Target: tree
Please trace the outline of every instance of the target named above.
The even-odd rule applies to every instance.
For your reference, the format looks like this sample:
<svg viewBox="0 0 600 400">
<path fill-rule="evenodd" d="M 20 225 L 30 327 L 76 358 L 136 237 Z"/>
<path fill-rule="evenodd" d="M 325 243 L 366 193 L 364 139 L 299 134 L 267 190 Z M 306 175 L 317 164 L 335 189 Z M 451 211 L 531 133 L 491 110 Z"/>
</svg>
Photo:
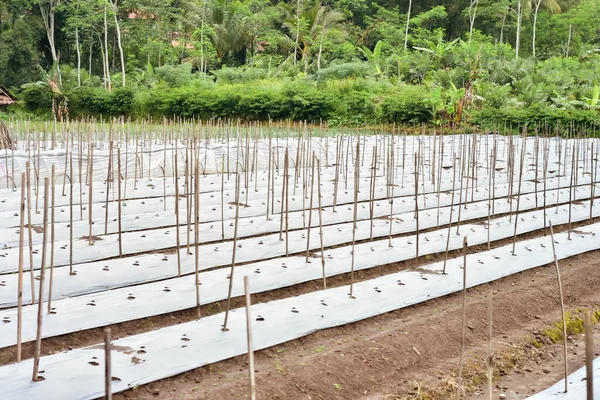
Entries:
<svg viewBox="0 0 600 400">
<path fill-rule="evenodd" d="M 553 13 L 561 13 L 561 8 L 557 1 L 558 0 L 531 0 L 535 2 L 534 9 L 533 29 L 532 34 L 532 53 L 535 58 L 536 54 L 536 33 L 538 13 L 541 5 Z"/>
<path fill-rule="evenodd" d="M 339 11 L 328 9 L 321 7 L 320 13 L 321 27 L 319 49 L 317 61 L 317 69 L 320 70 L 321 68 L 321 60 L 323 44 L 324 37 L 327 32 L 331 29 L 335 27 L 341 21 L 345 20 L 344 14 Z"/>
<path fill-rule="evenodd" d="M 480 0 L 470 0 L 470 5 L 468 9 L 469 19 L 470 24 L 469 27 L 469 45 L 471 41 L 471 37 L 473 33 L 474 24 L 477 12 L 477 8 L 479 1 Z"/>
<path fill-rule="evenodd" d="M 108 0 L 113 12 L 115 26 L 117 38 L 117 42 L 119 50 L 122 78 L 122 86 L 125 87 L 126 85 L 126 77 L 124 56 L 122 43 L 121 40 L 121 31 L 118 20 L 118 0 L 114 0 L 114 4 L 112 0 Z"/>
<path fill-rule="evenodd" d="M 407 49 L 408 39 L 408 35 L 409 29 L 410 19 L 412 4 L 412 0 L 409 0 L 408 13 L 407 11 L 406 24 L 404 42 L 404 51 L 406 54 Z"/>
<path fill-rule="evenodd" d="M 38 4 L 49 44 L 53 63 L 53 65 L 56 69 L 58 76 L 58 81 L 59 85 L 62 85 L 62 79 L 60 69 L 59 54 L 56 47 L 55 34 L 55 10 L 60 6 L 61 0 L 39 0 Z"/>
</svg>

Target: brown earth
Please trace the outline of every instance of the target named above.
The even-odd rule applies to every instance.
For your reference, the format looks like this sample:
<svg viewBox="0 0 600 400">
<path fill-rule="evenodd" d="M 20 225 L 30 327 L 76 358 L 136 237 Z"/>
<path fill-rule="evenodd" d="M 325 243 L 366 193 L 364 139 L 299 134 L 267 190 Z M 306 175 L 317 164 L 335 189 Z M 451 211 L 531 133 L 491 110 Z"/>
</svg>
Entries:
<svg viewBox="0 0 600 400">
<path fill-rule="evenodd" d="M 462 295 L 452 295 L 350 325 L 318 332 L 307 337 L 256 353 L 258 399 L 408 399 L 452 398 L 457 379 Z M 531 342 L 535 332 L 560 319 L 557 285 L 553 266 L 546 266 L 469 290 L 467 298 L 467 340 L 465 376 L 485 373 L 487 325 L 487 298 L 490 291 L 494 292 L 494 352 L 499 369 L 495 383 L 495 397 L 504 392 L 508 399 L 519 399 L 553 384 L 562 374 L 561 345 L 545 345 L 542 349 L 532 348 Z M 115 399 L 177 398 L 192 399 L 234 399 L 247 397 L 247 365 L 245 355 L 115 395 Z M 600 280 L 596 258 L 599 251 L 560 261 L 567 306 L 571 310 L 592 305 L 599 308 L 600 294 L 595 289 Z M 120 324 L 112 326 L 114 339 L 196 319 L 196 310 L 192 309 Z M 99 328 L 43 340 L 42 354 L 51 354 L 61 350 L 95 344 L 102 341 L 102 329 Z M 253 296 L 253 302 L 262 302 L 319 290 L 320 283 L 315 281 Z M 414 259 L 406 262 L 381 266 L 354 274 L 357 281 L 415 267 Z M 583 364 L 580 337 L 573 337 L 570 345 L 571 371 Z M 484 386 L 478 387 L 478 381 L 466 380 L 467 398 L 483 398 Z M 350 279 L 347 274 L 328 279 L 328 287 L 347 285 Z M 0 351 L 0 364 L 14 362 L 14 347 Z M 223 311 L 220 303 L 202 307 L 203 316 Z M 443 254 L 422 257 L 421 265 L 443 259 Z M 23 358 L 32 358 L 32 343 L 23 347 Z M 519 236 L 518 240 L 541 236 L 539 231 Z M 512 243 L 511 238 L 491 244 L 495 247 Z M 470 247 L 470 252 L 485 251 L 486 245 Z M 234 299 L 233 307 L 243 306 L 242 299 Z M 459 256 L 460 252 L 451 252 L 450 257 Z M 567 227 L 561 226 L 554 231 L 563 231 Z M 574 228 L 587 223 L 574 224 Z M 506 368 L 507 363 L 516 367 Z"/>
<path fill-rule="evenodd" d="M 257 352 L 255 358 L 258 399 L 426 399 L 425 390 L 430 390 L 433 398 L 454 398 L 446 389 L 455 386 L 461 335 L 462 295 L 455 294 L 349 325 L 318 332 L 307 337 Z M 493 292 L 494 353 L 496 362 L 501 365 L 501 376 L 494 381 L 494 399 L 504 392 L 508 399 L 521 399 L 560 380 L 563 366 L 562 345 L 544 345 L 540 350 L 530 345 L 538 330 L 551 327 L 553 322 L 560 320 L 560 307 L 554 266 L 548 265 L 469 290 L 467 294 L 467 315 L 465 373 L 472 373 L 478 362 L 485 360 L 487 344 L 488 293 Z M 115 399 L 237 399 L 247 398 L 248 369 L 246 356 L 241 356 L 115 395 Z M 600 278 L 598 252 L 592 252 L 560 262 L 567 310 L 600 306 Z M 571 371 L 583 365 L 584 360 L 581 339 L 580 334 L 569 342 L 569 362 Z M 467 398 L 483 398 L 484 386 L 471 385 Z"/>
</svg>

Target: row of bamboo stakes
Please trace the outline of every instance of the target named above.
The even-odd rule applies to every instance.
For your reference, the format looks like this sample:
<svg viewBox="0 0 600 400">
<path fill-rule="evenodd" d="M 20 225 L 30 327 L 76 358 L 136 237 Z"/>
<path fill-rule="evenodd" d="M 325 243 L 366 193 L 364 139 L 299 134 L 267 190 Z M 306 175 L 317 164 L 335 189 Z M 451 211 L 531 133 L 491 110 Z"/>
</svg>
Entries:
<svg viewBox="0 0 600 400">
<path fill-rule="evenodd" d="M 452 223 L 458 169 L 460 185 L 456 235 L 460 235 L 461 209 L 467 209 L 471 181 L 471 203 L 478 190 L 479 156 L 482 151 L 491 156 L 486 159 L 490 195 L 488 199 L 488 249 L 490 245 L 490 219 L 495 216 L 494 204 L 499 135 L 469 136 L 460 135 L 457 146 L 453 135 L 449 152 L 452 156 L 453 182 L 450 218 Z M 200 176 L 207 172 L 201 161 L 202 137 L 191 136 L 184 139 L 184 130 L 168 137 L 168 129 L 162 131 L 163 155 L 163 192 L 165 212 L 167 206 L 166 181 L 167 143 L 185 143 L 185 164 L 184 181 L 186 209 L 187 253 L 192 255 L 190 246 L 194 245 L 196 306 L 200 319 L 199 232 Z M 80 219 L 83 219 L 83 175 L 88 187 L 88 204 L 89 244 L 93 243 L 93 220 L 94 150 L 97 146 L 89 130 L 86 170 L 83 174 L 83 132 L 69 136 L 65 130 L 65 165 L 70 167 L 63 174 L 63 197 L 67 179 L 69 180 L 70 274 L 74 276 L 73 265 L 74 177 L 79 174 Z M 307 224 L 303 214 L 303 225 L 307 232 L 306 262 L 309 262 L 315 179 L 316 168 L 316 177 L 323 289 L 327 288 L 324 253 L 321 193 L 321 164 L 305 126 L 304 135 L 298 134 L 292 184 L 295 193 L 298 181 L 302 181 L 302 200 L 309 199 Z M 32 303 L 36 302 L 32 241 L 32 179 L 39 188 L 41 151 L 39 138 L 30 145 L 28 136 L 27 150 L 34 149 L 21 176 L 21 201 L 20 208 L 17 361 L 21 361 L 21 328 L 26 214 L 29 246 L 29 263 Z M 371 225 L 370 241 L 374 239 L 372 233 L 376 180 L 379 173 L 386 178 L 387 198 L 390 205 L 390 221 L 389 244 L 391 248 L 394 194 L 399 169 L 404 172 L 407 162 L 407 135 L 397 136 L 394 130 L 391 135 L 380 138 L 373 147 L 370 167 L 369 206 Z M 340 181 L 348 188 L 350 166 L 354 163 L 354 215 L 349 296 L 353 299 L 354 269 L 354 254 L 361 167 L 365 162 L 366 136 L 333 137 L 335 149 L 334 165 L 329 164 L 329 136 L 325 136 L 325 164 L 327 168 L 335 167 L 333 208 L 334 213 Z M 235 166 L 235 216 L 229 291 L 222 330 L 227 331 L 227 327 L 236 261 L 239 207 L 248 203 L 248 194 L 253 179 L 257 190 L 259 129 L 257 125 L 252 138 L 250 129 L 246 130 L 245 142 L 238 133 Z M 416 248 L 415 265 L 419 267 L 419 185 L 425 202 L 425 180 L 437 186 L 439 227 L 439 200 L 444 166 L 446 139 L 435 134 L 431 136 L 420 135 L 412 144 L 415 196 Z M 50 241 L 49 290 L 46 312 L 51 313 L 54 260 L 55 189 L 58 184 L 54 164 L 49 178 L 44 176 L 43 217 L 43 238 L 39 285 L 36 344 L 34 354 L 33 381 L 37 380 L 40 355 L 47 245 Z M 266 218 L 279 214 L 280 222 L 279 236 L 286 244 L 286 257 L 288 254 L 290 168 L 289 136 L 280 172 L 279 151 L 275 160 L 272 141 L 269 137 Z M 569 192 L 569 240 L 571 231 L 571 206 L 576 199 L 580 162 L 591 175 L 590 220 L 594 198 L 599 145 L 581 136 L 574 140 L 570 149 L 563 141 L 555 141 L 555 152 L 559 159 L 558 176 L 560 186 L 560 167 L 566 174 L 566 165 L 571 164 Z M 117 187 L 119 254 L 124 255 L 121 237 L 122 202 L 126 200 L 128 170 L 122 171 L 122 136 L 115 139 L 111 125 L 109 132 L 109 158 L 106 183 L 104 234 L 107 234 L 110 194 Z M 511 208 L 509 216 L 514 219 L 513 255 L 515 251 L 523 172 L 528 141 L 522 139 L 519 153 L 519 142 L 510 135 L 500 157 L 507 158 L 507 175 L 509 179 L 509 192 L 507 198 Z M 539 179 L 543 183 L 544 203 L 542 207 L 546 209 L 546 183 L 552 142 L 547 138 L 535 136 L 534 149 L 536 204 Z M 172 157 L 175 187 L 175 209 L 178 250 L 182 247 L 179 234 L 180 226 L 178 149 L 172 146 Z M 143 175 L 142 145 L 137 137 L 135 143 L 134 189 Z M 229 165 L 225 174 L 225 155 L 221 161 L 221 227 L 224 240 L 224 182 L 232 174 Z M 275 209 L 275 177 L 281 173 L 283 180 L 281 187 L 281 206 L 278 213 Z M 444 263 L 444 275 L 453 224 L 449 222 Z M 78 172 L 73 167 L 73 149 L 79 149 Z M 181 253 L 177 250 L 178 276 L 181 276 Z M 241 200 L 240 191 L 243 184 L 246 195 L 245 204 Z M 148 179 L 151 175 L 151 157 L 148 157 Z M 117 159 L 115 172 L 113 154 L 116 146 Z M 36 193 L 35 212 L 38 213 L 38 189 Z M 542 176 L 538 176 L 541 152 Z M 125 139 L 126 159 L 130 147 Z M 153 141 L 149 135 L 147 140 L 150 149 Z M 230 137 L 226 136 L 227 148 L 229 152 Z M 403 188 L 405 174 L 401 173 L 401 184 Z M 515 193 L 514 181 L 518 176 L 518 185 Z M 516 196 L 515 214 L 511 207 Z M 544 236 L 547 225 L 544 214 Z M 30 174 L 34 165 L 34 179 Z M 246 148 L 241 155 L 239 148 Z M 10 179 L 15 184 L 14 175 Z"/>
</svg>

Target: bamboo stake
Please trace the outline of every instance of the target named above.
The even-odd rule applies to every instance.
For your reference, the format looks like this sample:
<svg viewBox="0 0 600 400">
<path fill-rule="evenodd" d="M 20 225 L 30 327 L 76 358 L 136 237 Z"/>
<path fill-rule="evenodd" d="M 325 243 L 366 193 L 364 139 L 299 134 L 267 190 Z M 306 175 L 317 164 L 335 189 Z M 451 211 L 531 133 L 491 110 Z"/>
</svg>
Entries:
<svg viewBox="0 0 600 400">
<path fill-rule="evenodd" d="M 371 181 L 370 182 L 370 191 L 369 189 L 370 201 L 369 219 L 370 225 L 370 241 L 374 240 L 373 239 L 373 219 L 375 203 L 375 194 L 376 176 L 377 154 L 377 148 L 375 145 L 373 148 L 373 157 L 371 170 L 370 177 Z"/>
<path fill-rule="evenodd" d="M 179 206 L 179 186 L 178 163 L 178 143 L 176 143 L 177 150 L 174 156 L 174 160 L 175 168 L 174 166 L 175 186 L 175 202 L 174 209 L 175 207 L 176 229 L 176 235 L 177 257 L 177 265 L 178 277 L 182 276 L 181 275 L 181 265 L 180 242 L 180 229 Z"/>
<path fill-rule="evenodd" d="M 92 217 L 92 213 L 93 201 L 92 197 L 93 193 L 93 159 L 94 147 L 95 146 L 91 145 L 91 155 L 89 161 L 89 183 L 88 187 L 89 193 L 89 206 L 88 213 L 89 229 L 88 244 L 92 246 L 92 223 L 93 225 Z"/>
<path fill-rule="evenodd" d="M 493 391 L 492 387 L 493 377 L 493 355 L 492 350 L 493 328 L 493 319 L 492 321 L 493 306 L 492 302 L 494 297 L 490 291 L 488 298 L 489 298 L 488 311 L 488 344 L 487 371 L 487 377 L 488 395 L 489 400 L 493 400 Z"/>
<path fill-rule="evenodd" d="M 451 199 L 450 212 L 448 226 L 448 231 L 447 235 L 446 248 L 444 257 L 444 261 L 443 270 L 442 274 L 446 275 L 446 267 L 448 255 L 450 238 L 452 225 L 452 219 L 454 207 L 455 188 L 456 178 L 456 153 L 453 153 L 453 185 Z M 460 209 L 460 204 L 459 207 Z"/>
<path fill-rule="evenodd" d="M 71 276 L 74 274 L 73 269 L 73 229 L 74 231 L 73 224 L 73 189 L 74 191 L 73 178 L 74 175 L 73 170 L 73 155 L 71 151 L 70 162 L 70 174 L 69 181 L 70 179 L 69 210 L 69 275 Z"/>
<path fill-rule="evenodd" d="M 191 147 L 189 150 L 187 146 L 186 147 L 185 175 L 185 186 L 186 208 L 186 215 L 187 221 L 186 228 L 187 250 L 187 255 L 191 255 L 190 248 L 190 242 L 191 220 L 191 207 L 192 207 L 190 198 L 191 194 L 192 170 L 191 165 Z"/>
<path fill-rule="evenodd" d="M 593 205 L 595 198 L 595 184 L 597 165 L 597 159 L 594 159 L 594 142 L 592 142 L 591 147 L 591 158 L 590 162 L 591 166 L 590 181 L 591 179 L 590 186 L 590 195 L 591 193 L 590 200 L 590 215 L 589 219 L 592 220 L 593 210 Z"/>
<path fill-rule="evenodd" d="M 254 363 L 253 344 L 251 322 L 251 300 L 250 293 L 249 280 L 248 276 L 244 276 L 244 285 L 246 309 L 246 321 L 247 335 L 248 355 L 249 377 L 249 386 L 250 396 L 251 400 L 256 400 L 256 391 L 255 376 Z"/>
<path fill-rule="evenodd" d="M 105 393 L 104 400 L 112 400 L 112 384 L 111 361 L 111 327 L 104 328 L 104 339 L 105 361 L 105 378 L 104 383 L 105 389 Z"/>
<path fill-rule="evenodd" d="M 289 230 L 289 155 L 287 158 L 287 162 L 285 166 L 285 237 L 286 257 L 289 256 L 289 236 L 288 238 Z M 296 160 L 296 166 L 298 161 Z M 284 200 L 282 199 L 282 205 Z"/>
<path fill-rule="evenodd" d="M 551 235 L 552 248 L 553 252 L 555 267 L 557 275 L 558 286 L 561 305 L 561 310 L 563 330 L 563 339 L 564 344 L 563 348 L 564 352 L 564 369 L 565 393 L 568 392 L 568 369 L 567 346 L 566 314 L 565 313 L 564 300 L 558 260 L 556 253 L 555 243 L 552 223 L 553 222 L 549 221 L 549 227 Z"/>
<path fill-rule="evenodd" d="M 268 155 L 267 168 L 268 172 L 267 179 L 267 189 L 266 210 L 266 220 L 269 221 L 269 209 L 270 205 L 269 201 L 271 186 L 271 165 L 272 159 L 271 136 L 269 136 L 268 147 Z"/>
<path fill-rule="evenodd" d="M 117 179 L 118 199 L 117 197 L 118 205 L 118 231 L 119 253 L 120 258 L 123 256 L 122 243 L 122 208 L 121 185 L 121 150 L 120 145 L 117 149 L 117 155 L 118 159 L 117 164 Z"/>
<path fill-rule="evenodd" d="M 550 148 L 549 143 L 544 146 L 544 156 L 543 177 L 544 183 L 543 187 L 543 191 L 544 223 L 544 227 L 543 231 L 545 237 L 546 236 L 547 218 L 547 208 L 546 210 L 547 202 L 547 174 L 549 155 Z M 561 189 L 558 186 L 557 191 Z"/>
<path fill-rule="evenodd" d="M 50 243 L 51 241 L 50 254 L 50 270 L 49 287 L 48 300 L 47 311 L 49 315 L 51 313 L 52 293 L 53 284 L 54 264 L 54 258 L 55 236 L 55 166 L 53 163 L 51 170 L 51 232 Z"/>
<path fill-rule="evenodd" d="M 357 223 L 358 195 L 359 166 L 359 162 L 355 162 L 355 172 L 354 176 L 355 180 L 354 185 L 354 201 L 353 224 L 352 231 L 353 235 L 352 240 L 352 250 L 351 273 L 351 280 L 349 297 L 353 299 L 355 298 L 353 295 L 354 272 L 355 260 L 355 248 Z M 357 150 L 357 160 L 360 155 L 360 141 L 357 141 L 356 152 Z"/>
<path fill-rule="evenodd" d="M 315 155 L 313 151 L 312 161 L 311 174 L 311 187 L 309 207 L 309 216 L 307 230 L 307 237 L 306 258 L 304 262 L 309 263 L 310 236 L 312 224 L 313 199 L 314 197 L 314 185 L 315 181 L 314 177 L 315 165 L 314 166 Z"/>
<path fill-rule="evenodd" d="M 228 331 L 227 327 L 228 319 L 230 308 L 232 292 L 234 276 L 235 265 L 236 259 L 237 239 L 238 233 L 239 209 L 240 200 L 239 196 L 240 188 L 240 175 L 241 174 L 237 173 L 236 182 L 236 214 L 234 226 L 234 233 L 232 253 L 232 257 L 231 268 L 229 276 L 228 296 L 227 298 L 226 309 L 222 331 Z"/>
<path fill-rule="evenodd" d="M 29 257 L 30 276 L 31 284 L 32 300 L 32 304 L 35 304 L 35 279 L 34 275 L 33 254 L 32 226 L 33 222 L 31 216 L 31 182 L 30 163 L 29 160 L 26 164 L 27 176 L 27 208 L 28 230 Z"/>
<path fill-rule="evenodd" d="M 44 198 L 43 229 L 44 227 L 43 236 L 43 240 L 41 262 L 41 266 L 39 290 L 38 312 L 37 317 L 37 326 L 35 347 L 34 354 L 33 370 L 32 379 L 34 382 L 38 381 L 39 362 L 41 353 L 41 339 L 42 333 L 43 311 L 44 284 L 47 240 L 48 222 L 48 213 L 49 181 L 47 177 L 44 180 Z"/>
<path fill-rule="evenodd" d="M 414 159 L 415 187 L 415 218 L 416 230 L 415 253 L 415 267 L 419 267 L 419 211 L 418 200 L 419 172 L 418 168 L 417 154 L 415 153 Z"/>
<path fill-rule="evenodd" d="M 22 313 L 23 289 L 24 249 L 24 231 L 25 209 L 25 198 L 26 188 L 23 184 L 26 178 L 26 174 L 22 172 L 21 179 L 21 190 L 20 213 L 19 247 L 19 260 L 18 283 L 18 302 L 17 325 L 17 362 L 21 362 L 21 348 L 22 326 Z"/>
<path fill-rule="evenodd" d="M 112 124 L 110 125 L 109 140 L 109 149 L 108 166 L 106 182 L 106 189 L 105 208 L 104 235 L 108 235 L 108 226 L 109 206 L 110 184 L 111 183 L 113 166 L 113 152 L 112 129 Z"/>
<path fill-rule="evenodd" d="M 593 370 L 594 345 L 593 338 L 593 321 L 592 314 L 591 310 L 586 310 L 584 314 L 585 343 L 585 347 L 586 375 L 586 386 L 587 400 L 593 400 L 594 396 L 593 383 L 594 383 Z"/>
<path fill-rule="evenodd" d="M 512 256 L 516 256 L 515 252 L 516 242 L 517 227 L 519 218 L 520 205 L 521 195 L 521 189 L 523 170 L 523 165 L 525 161 L 525 141 L 521 148 L 521 155 L 519 171 L 519 178 L 517 196 L 517 205 L 515 213 L 515 219 L 514 226 L 513 239 Z M 524 137 L 523 140 L 527 140 Z"/>
<path fill-rule="evenodd" d="M 319 219 L 319 231 L 321 255 L 322 270 L 323 280 L 323 289 L 325 290 L 327 286 L 326 284 L 325 261 L 324 251 L 323 232 L 322 214 L 321 195 L 321 173 L 320 160 L 321 159 L 317 158 L 318 190 L 318 197 Z"/>
<path fill-rule="evenodd" d="M 200 295 L 199 266 L 199 209 L 200 201 L 199 175 L 200 163 L 197 159 L 195 164 L 194 189 L 194 248 L 195 270 L 195 282 L 196 304 L 198 318 L 201 318 Z"/>
<path fill-rule="evenodd" d="M 461 338 L 461 348 L 460 352 L 459 373 L 458 385 L 457 394 L 457 399 L 460 400 L 462 393 L 462 377 L 463 371 L 464 357 L 466 318 L 466 297 L 467 285 L 466 281 L 467 271 L 467 254 L 468 248 L 467 237 L 465 236 L 463 240 L 463 285 L 462 308 L 462 315 Z"/>
<path fill-rule="evenodd" d="M 289 158 L 288 154 L 288 150 L 286 147 L 286 151 L 284 157 L 284 161 L 282 189 L 281 201 L 280 214 L 280 224 L 279 241 L 283 240 L 283 229 L 284 215 L 283 215 L 285 203 L 284 199 L 286 198 L 286 183 L 288 172 L 288 167 L 287 169 Z"/>
</svg>

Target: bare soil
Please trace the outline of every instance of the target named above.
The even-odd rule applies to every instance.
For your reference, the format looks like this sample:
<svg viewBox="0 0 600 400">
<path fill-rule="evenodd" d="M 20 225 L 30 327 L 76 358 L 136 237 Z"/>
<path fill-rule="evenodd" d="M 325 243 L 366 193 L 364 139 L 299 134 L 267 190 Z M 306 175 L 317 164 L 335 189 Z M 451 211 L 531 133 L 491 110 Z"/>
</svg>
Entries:
<svg viewBox="0 0 600 400">
<path fill-rule="evenodd" d="M 453 394 L 443 391 L 456 386 L 461 333 L 462 296 L 458 294 L 448 296 L 350 325 L 318 332 L 307 337 L 255 353 L 258 399 L 426 399 L 426 391 L 434 398 L 453 398 Z M 494 399 L 502 392 L 510 399 L 521 399 L 547 387 L 561 379 L 563 372 L 562 344 L 546 344 L 540 350 L 529 345 L 539 330 L 551 327 L 553 322 L 560 320 L 560 307 L 554 266 L 548 265 L 469 290 L 467 296 L 467 316 L 465 368 L 468 373 L 486 358 L 487 339 L 488 293 L 494 293 L 493 321 L 494 333 L 493 347 L 496 360 L 508 359 L 514 367 L 503 367 L 494 383 Z M 247 356 L 241 356 L 115 395 L 114 399 L 235 399 L 248 397 L 248 377 Z M 600 283 L 598 252 L 592 252 L 560 262 L 567 310 L 600 306 L 600 292 L 596 289 Z M 569 340 L 569 364 L 571 372 L 583 365 L 584 359 L 580 335 Z M 484 399 L 485 381 L 479 386 L 472 384 L 466 398 Z"/>
<path fill-rule="evenodd" d="M 259 399 L 446 399 L 455 397 L 461 333 L 462 296 L 455 294 L 349 325 L 324 331 L 256 353 L 255 364 Z M 551 327 L 553 322 L 560 320 L 560 307 L 554 265 L 549 265 L 468 290 L 465 365 L 465 375 L 477 376 L 485 372 L 487 341 L 488 293 L 494 293 L 494 353 L 498 365 L 494 385 L 494 396 L 504 393 L 508 399 L 520 399 L 549 386 L 560 379 L 563 373 L 562 345 L 545 344 L 540 350 L 530 345 L 539 330 Z M 241 356 L 112 396 L 116 399 L 205 399 L 234 399 L 247 397 L 248 376 L 247 357 Z M 598 251 L 560 261 L 567 309 L 572 310 L 588 307 L 600 308 L 600 292 L 596 288 L 600 282 Z M 119 324 L 111 326 L 114 339 L 189 321 L 197 318 L 196 310 L 192 309 Z M 70 348 L 76 348 L 102 342 L 103 330 L 99 328 L 43 340 L 42 354 L 50 354 Z M 321 282 L 315 281 L 253 296 L 253 303 L 288 297 L 321 289 Z M 355 280 L 363 280 L 415 267 L 415 260 L 408 261 L 356 272 Z M 571 372 L 584 363 L 581 337 L 573 337 L 569 342 L 569 362 Z M 469 379 L 466 398 L 483 399 L 486 391 L 484 380 Z M 0 350 L 0 364 L 14 362 L 15 348 Z M 349 275 L 345 274 L 328 279 L 328 287 L 349 284 Z M 220 302 L 201 307 L 203 316 L 223 311 Z M 422 257 L 421 265 L 443 259 L 443 253 Z M 33 346 L 29 342 L 23 346 L 23 358 L 32 358 Z M 518 240 L 541 236 L 543 232 L 539 231 L 519 236 Z M 496 247 L 512 243 L 511 238 L 491 244 Z M 471 246 L 470 252 L 484 251 L 488 246 Z M 243 306 L 242 298 L 233 299 L 233 307 Z M 460 252 L 450 252 L 449 257 L 459 256 Z M 565 230 L 566 226 L 559 226 L 554 232 Z M 574 229 L 587 223 L 574 224 Z"/>
</svg>

